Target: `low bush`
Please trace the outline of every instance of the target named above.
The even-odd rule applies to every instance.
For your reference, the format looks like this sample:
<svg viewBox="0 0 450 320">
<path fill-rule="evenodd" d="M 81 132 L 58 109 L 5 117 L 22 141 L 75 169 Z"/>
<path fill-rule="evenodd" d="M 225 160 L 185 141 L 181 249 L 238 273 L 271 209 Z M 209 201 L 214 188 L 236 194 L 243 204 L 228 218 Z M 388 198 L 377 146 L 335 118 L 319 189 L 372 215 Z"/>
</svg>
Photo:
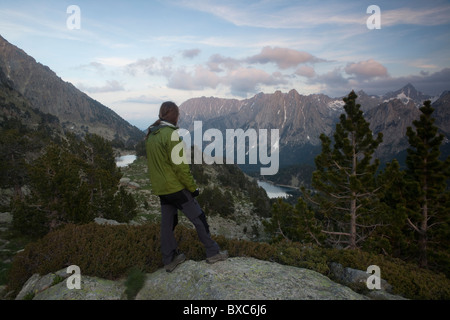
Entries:
<svg viewBox="0 0 450 320">
<path fill-rule="evenodd" d="M 69 225 L 48 234 L 41 239 L 26 246 L 24 250 L 16 255 L 9 273 L 8 288 L 17 294 L 23 285 L 34 273 L 45 274 L 59 270 L 74 264 L 80 267 L 82 275 L 95 276 L 112 280 L 127 277 L 130 269 L 135 268 L 145 273 L 151 273 L 162 267 L 162 259 L 160 251 L 160 224 L 150 224 L 139 226 L 120 225 L 116 226 L 100 225 L 91 223 L 83 225 Z M 282 241 L 273 244 L 232 239 L 228 239 L 222 236 L 213 237 L 223 250 L 228 250 L 230 257 L 245 256 L 313 270 L 329 276 L 329 263 L 337 262 L 345 266 L 365 271 L 369 265 L 378 265 L 381 270 L 381 277 L 392 285 L 394 293 L 413 299 L 450 299 L 450 280 L 444 276 L 386 256 L 370 254 L 362 251 L 326 249 L 294 242 Z M 184 252 L 188 259 L 199 261 L 205 259 L 205 250 L 198 238 L 195 230 L 180 226 L 175 229 L 175 234 L 180 250 Z"/>
<path fill-rule="evenodd" d="M 125 289 L 125 294 L 128 300 L 133 300 L 142 288 L 144 285 L 146 277 L 146 275 L 143 271 L 136 267 L 132 267 L 128 272 L 127 278 L 125 282 L 126 290 Z"/>
<path fill-rule="evenodd" d="M 79 266 L 83 275 L 96 276 L 108 279 L 116 279 L 125 275 L 130 268 L 134 266 L 140 268 L 146 272 L 153 272 L 162 266 L 161 260 L 159 226 L 155 225 L 135 226 L 120 225 L 116 226 L 105 226 L 92 223 L 84 225 L 74 225 L 70 224 L 58 230 L 49 233 L 41 239 L 26 246 L 24 250 L 15 256 L 9 275 L 8 287 L 16 293 L 32 274 L 37 273 L 43 275 L 73 265 Z"/>
<path fill-rule="evenodd" d="M 407 263 L 401 260 L 378 254 L 373 254 L 358 250 L 346 250 L 329 249 L 323 251 L 329 261 L 341 263 L 344 267 L 348 267 L 365 271 L 371 265 L 376 265 L 380 267 L 381 277 L 393 286 L 393 293 L 401 295 L 410 299 L 443 300 L 450 299 L 450 280 L 443 273 L 436 273 L 426 269 L 420 268 L 416 264 Z"/>
</svg>

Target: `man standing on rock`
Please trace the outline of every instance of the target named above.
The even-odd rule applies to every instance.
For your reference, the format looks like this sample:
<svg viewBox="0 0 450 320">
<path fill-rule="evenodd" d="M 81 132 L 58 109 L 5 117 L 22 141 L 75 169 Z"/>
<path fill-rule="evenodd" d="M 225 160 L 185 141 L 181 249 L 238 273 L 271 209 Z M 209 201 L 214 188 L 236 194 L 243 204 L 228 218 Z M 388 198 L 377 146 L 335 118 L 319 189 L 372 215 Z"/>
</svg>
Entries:
<svg viewBox="0 0 450 320">
<path fill-rule="evenodd" d="M 212 263 L 227 259 L 228 255 L 226 251 L 221 252 L 219 246 L 211 237 L 205 215 L 195 198 L 200 193 L 186 161 L 176 164 L 172 161 L 172 149 L 181 142 L 176 130 L 179 117 L 179 107 L 174 103 L 169 101 L 163 103 L 160 108 L 158 120 L 149 127 L 146 139 L 146 148 L 148 167 L 153 193 L 160 197 L 161 209 L 161 250 L 166 271 L 171 272 L 181 263 L 185 261 L 185 255 L 178 252 L 178 246 L 173 231 L 177 221 L 177 211 L 181 210 L 195 226 L 199 238 L 206 250 L 207 262 Z M 174 142 L 172 136 L 177 138 Z"/>
</svg>

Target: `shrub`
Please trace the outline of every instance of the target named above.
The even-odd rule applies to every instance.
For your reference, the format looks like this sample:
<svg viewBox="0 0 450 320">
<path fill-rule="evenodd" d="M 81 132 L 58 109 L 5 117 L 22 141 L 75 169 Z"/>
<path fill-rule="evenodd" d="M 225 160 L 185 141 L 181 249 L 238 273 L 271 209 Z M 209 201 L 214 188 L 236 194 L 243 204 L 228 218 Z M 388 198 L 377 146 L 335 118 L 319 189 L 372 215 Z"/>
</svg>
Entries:
<svg viewBox="0 0 450 320">
<path fill-rule="evenodd" d="M 146 276 L 144 272 L 139 268 L 135 267 L 133 267 L 129 270 L 128 274 L 127 279 L 125 283 L 126 288 L 125 293 L 128 300 L 131 300 L 135 298 L 144 284 Z"/>
<path fill-rule="evenodd" d="M 234 202 L 231 194 L 227 189 L 223 192 L 217 187 L 212 188 L 208 187 L 202 191 L 198 197 L 198 201 L 202 208 L 209 214 L 217 214 L 223 217 L 230 216 L 234 211 Z"/>
<path fill-rule="evenodd" d="M 42 275 L 59 270 L 73 264 L 80 267 L 82 275 L 95 276 L 113 280 L 128 276 L 129 286 L 127 296 L 132 297 L 138 289 L 144 273 L 151 273 L 162 267 L 162 259 L 160 251 L 160 224 L 150 224 L 139 226 L 118 225 L 114 226 L 91 223 L 84 225 L 67 225 L 26 246 L 24 250 L 15 256 L 9 274 L 8 289 L 17 293 L 26 281 L 36 272 Z M 381 276 L 393 286 L 393 292 L 414 299 L 450 299 L 450 280 L 441 274 L 436 274 L 400 260 L 356 250 L 347 250 L 327 249 L 295 242 L 281 241 L 274 244 L 233 239 L 228 239 L 222 236 L 213 236 L 223 250 L 228 250 L 230 257 L 243 256 L 314 270 L 328 276 L 330 262 L 337 262 L 345 266 L 365 271 L 369 265 L 378 265 L 381 270 Z M 205 250 L 198 238 L 196 231 L 179 225 L 175 230 L 175 236 L 180 248 L 188 259 L 199 261 L 205 259 Z M 131 277 L 130 269 L 140 270 Z"/>
<path fill-rule="evenodd" d="M 38 273 L 42 275 L 59 270 L 73 264 L 80 267 L 82 275 L 96 276 L 108 279 L 116 279 L 124 276 L 129 269 L 134 266 L 140 268 L 146 272 L 153 272 L 162 266 L 159 246 L 159 229 L 158 225 L 134 226 L 121 225 L 117 226 L 104 226 L 91 223 L 84 225 L 76 225 L 70 224 L 58 230 L 51 232 L 41 239 L 26 246 L 24 250 L 15 256 L 10 272 L 8 285 L 12 290 L 17 291 L 33 273 Z"/>
<path fill-rule="evenodd" d="M 440 300 L 445 299 L 450 299 L 450 280 L 443 274 L 438 274 L 426 269 L 420 268 L 416 264 L 407 263 L 401 260 L 378 254 L 372 254 L 358 250 L 348 250 L 328 249 L 323 251 L 329 262 L 338 262 L 344 266 L 366 271 L 369 265 L 376 265 L 380 267 L 381 274 L 381 278 L 384 279 L 393 286 L 393 292 L 410 299 Z"/>
</svg>

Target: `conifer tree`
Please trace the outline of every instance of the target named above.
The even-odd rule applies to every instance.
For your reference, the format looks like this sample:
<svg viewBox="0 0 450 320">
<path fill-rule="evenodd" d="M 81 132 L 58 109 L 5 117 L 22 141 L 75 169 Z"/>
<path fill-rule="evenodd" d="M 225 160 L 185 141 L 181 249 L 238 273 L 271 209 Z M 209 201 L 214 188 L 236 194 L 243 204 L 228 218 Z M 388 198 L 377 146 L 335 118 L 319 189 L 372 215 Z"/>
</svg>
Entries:
<svg viewBox="0 0 450 320">
<path fill-rule="evenodd" d="M 273 206 L 272 215 L 271 219 L 263 222 L 266 231 L 273 235 L 273 240 L 283 240 L 296 241 L 306 243 L 311 243 L 321 245 L 324 239 L 324 234 L 321 233 L 322 227 L 320 221 L 315 218 L 315 213 L 300 196 L 295 206 L 293 206 L 279 198 Z"/>
<path fill-rule="evenodd" d="M 41 236 L 54 228 L 66 223 L 89 223 L 96 217 L 102 217 L 116 220 L 120 222 L 127 222 L 136 215 L 136 203 L 132 195 L 127 193 L 119 183 L 121 176 L 120 170 L 116 167 L 112 148 L 108 141 L 96 135 L 88 135 L 85 140 L 81 140 L 73 135 L 68 134 L 65 142 L 60 145 L 53 143 L 47 147 L 44 154 L 27 166 L 32 195 L 25 198 L 15 200 L 12 209 L 14 219 L 13 224 L 18 232 L 35 236 Z M 30 234 L 30 229 L 34 230 Z"/>
<path fill-rule="evenodd" d="M 387 163 L 383 171 L 378 174 L 377 179 L 377 184 L 381 187 L 379 196 L 381 201 L 385 206 L 385 210 L 380 212 L 383 216 L 383 221 L 385 225 L 377 229 L 372 236 L 370 245 L 371 249 L 379 253 L 404 258 L 411 255 L 411 248 L 414 244 L 412 240 L 410 228 L 407 227 L 407 219 L 406 208 L 407 204 L 406 189 L 407 183 L 405 179 L 405 172 L 401 170 L 399 162 L 394 158 L 390 163 Z"/>
<path fill-rule="evenodd" d="M 421 113 L 419 120 L 412 121 L 415 129 L 408 127 L 406 132 L 410 146 L 407 150 L 406 166 L 407 164 L 406 176 L 409 182 L 408 217 L 408 223 L 418 236 L 419 266 L 424 267 L 428 266 L 428 256 L 429 246 L 432 242 L 435 249 L 445 248 L 448 243 L 449 227 L 449 216 L 450 212 L 448 190 L 446 193 L 446 187 L 449 177 L 449 160 L 440 161 L 440 147 L 444 138 L 443 134 L 438 133 L 438 129 L 434 124 L 434 119 L 432 115 L 434 109 L 431 105 L 431 101 L 425 101 L 420 109 Z"/>
<path fill-rule="evenodd" d="M 324 233 L 326 233 L 333 244 L 354 249 L 360 246 L 361 242 L 366 239 L 379 223 L 374 218 L 380 204 L 376 194 L 380 188 L 376 188 L 375 174 L 379 164 L 378 160 L 373 161 L 372 157 L 376 149 L 383 139 L 381 133 L 374 139 L 368 123 L 364 118 L 360 105 L 356 103 L 357 96 L 353 90 L 344 100 L 345 104 L 344 108 L 346 113 L 340 116 L 340 122 L 336 124 L 333 148 L 331 139 L 324 134 L 320 136 L 322 143 L 322 153 L 315 158 L 316 170 L 313 174 L 312 185 L 316 193 L 308 198 L 317 205 L 319 213 L 323 214 L 326 221 Z"/>
</svg>

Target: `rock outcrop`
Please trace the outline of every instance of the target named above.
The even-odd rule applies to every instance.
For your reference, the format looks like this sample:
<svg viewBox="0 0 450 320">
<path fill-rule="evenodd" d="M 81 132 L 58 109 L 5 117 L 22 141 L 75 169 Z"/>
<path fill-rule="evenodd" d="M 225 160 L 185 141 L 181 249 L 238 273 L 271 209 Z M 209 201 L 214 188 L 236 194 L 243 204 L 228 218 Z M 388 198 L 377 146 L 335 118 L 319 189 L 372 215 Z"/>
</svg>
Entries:
<svg viewBox="0 0 450 320">
<path fill-rule="evenodd" d="M 70 274 L 67 274 L 65 269 L 60 271 L 42 276 L 35 274 L 27 281 L 15 299 L 18 300 L 30 299 L 37 300 L 117 300 L 121 299 L 125 289 L 123 281 L 115 281 L 103 279 L 95 277 L 81 276 L 80 288 L 69 289 L 68 284 Z"/>
<path fill-rule="evenodd" d="M 231 258 L 223 262 L 210 265 L 204 261 L 198 262 L 188 261 L 179 266 L 174 272 L 168 273 L 161 269 L 154 273 L 149 274 L 143 287 L 136 297 L 137 300 L 157 299 L 168 300 L 325 300 L 338 299 L 348 300 L 365 299 L 365 297 L 342 285 L 336 283 L 321 274 L 311 270 L 287 266 L 276 263 L 249 258 L 238 257 L 240 258 Z"/>
<path fill-rule="evenodd" d="M 348 287 L 334 282 L 327 277 L 314 271 L 246 257 L 236 257 L 213 264 L 208 264 L 204 261 L 195 261 L 189 260 L 180 265 L 171 273 L 167 273 L 163 268 L 146 275 L 145 283 L 136 296 L 135 300 L 361 300 L 370 298 L 355 292 Z M 31 277 L 23 287 L 16 299 L 53 300 L 115 300 L 126 299 L 125 290 L 126 290 L 125 279 L 113 281 L 83 275 L 81 269 L 81 282 L 80 289 L 68 289 L 69 274 L 64 269 L 52 274 L 41 276 L 36 274 Z M 382 299 L 390 299 L 396 297 L 383 295 Z"/>
</svg>

